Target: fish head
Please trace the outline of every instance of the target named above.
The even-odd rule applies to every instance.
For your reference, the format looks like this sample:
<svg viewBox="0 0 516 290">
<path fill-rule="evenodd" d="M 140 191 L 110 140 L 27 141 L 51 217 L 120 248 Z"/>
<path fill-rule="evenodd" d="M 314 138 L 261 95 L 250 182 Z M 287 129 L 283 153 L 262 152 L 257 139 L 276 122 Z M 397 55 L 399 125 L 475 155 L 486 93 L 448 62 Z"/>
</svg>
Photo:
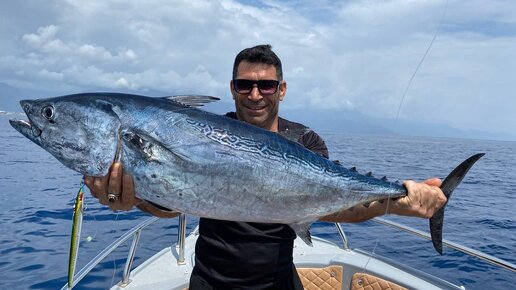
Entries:
<svg viewBox="0 0 516 290">
<path fill-rule="evenodd" d="M 80 173 L 90 176 L 102 176 L 107 174 L 116 154 L 119 140 L 120 122 L 117 115 L 113 112 L 112 106 L 109 102 L 85 96 L 77 97 L 62 97 L 33 100 L 24 100 L 20 101 L 21 106 L 27 116 L 28 120 L 10 120 L 10 124 L 23 135 L 50 153 L 64 165 Z"/>
</svg>

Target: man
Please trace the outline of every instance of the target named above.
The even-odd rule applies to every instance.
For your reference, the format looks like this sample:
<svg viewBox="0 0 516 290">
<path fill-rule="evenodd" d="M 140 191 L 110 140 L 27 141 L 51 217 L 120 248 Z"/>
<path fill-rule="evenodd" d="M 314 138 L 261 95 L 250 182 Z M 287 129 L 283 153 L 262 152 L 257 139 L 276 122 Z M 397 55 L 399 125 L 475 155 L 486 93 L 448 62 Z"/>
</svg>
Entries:
<svg viewBox="0 0 516 290">
<path fill-rule="evenodd" d="M 190 289 L 303 289 L 292 260 L 293 242 L 296 236 L 294 232 L 289 226 L 281 224 L 268 224 L 225 221 L 201 218 L 199 222 L 199 236 L 196 246 L 196 261 L 190 282 Z M 280 102 L 284 99 L 287 91 L 287 83 L 283 79 L 281 61 L 271 49 L 271 45 L 261 45 L 242 50 L 236 57 L 233 69 L 233 76 L 230 87 L 235 103 L 236 111 L 225 115 L 274 132 L 297 131 L 306 127 L 300 124 L 288 121 L 278 116 Z M 390 203 L 373 202 L 367 207 L 361 205 L 321 218 L 322 221 L 339 222 L 358 222 L 388 213 L 429 218 L 445 203 L 446 199 L 439 187 L 442 182 L 438 179 L 430 179 L 421 184 L 409 180 L 404 183 L 408 190 L 408 195 Z M 86 183 L 93 195 L 103 204 L 108 205 L 114 210 L 128 210 L 135 206 L 156 216 L 163 217 L 176 217 L 178 213 L 164 211 L 135 197 L 132 177 L 123 174 L 121 163 L 115 163 L 107 177 L 99 178 L 86 177 Z M 314 132 L 310 130 L 298 139 L 298 143 L 328 159 L 328 150 L 323 140 Z M 114 193 L 120 196 L 113 202 L 108 202 L 107 193 Z"/>
</svg>

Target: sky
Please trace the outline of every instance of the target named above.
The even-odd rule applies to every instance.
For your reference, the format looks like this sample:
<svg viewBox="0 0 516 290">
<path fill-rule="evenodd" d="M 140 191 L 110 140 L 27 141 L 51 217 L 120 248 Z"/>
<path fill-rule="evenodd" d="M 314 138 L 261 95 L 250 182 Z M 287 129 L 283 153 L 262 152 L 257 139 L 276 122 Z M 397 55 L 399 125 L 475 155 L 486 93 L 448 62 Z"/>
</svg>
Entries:
<svg viewBox="0 0 516 290">
<path fill-rule="evenodd" d="M 21 90 L 42 91 L 57 95 L 90 91 L 121 91 L 142 94 L 201 94 L 218 96 L 232 109 L 229 85 L 234 57 L 242 48 L 268 43 L 282 60 L 288 91 L 281 110 L 329 110 L 334 114 L 347 114 L 353 112 L 376 118 L 395 118 L 401 104 L 399 120 L 443 124 L 462 130 L 478 130 L 492 133 L 515 134 L 516 114 L 516 3 L 511 0 L 461 0 L 316 1 L 169 1 L 149 0 L 117 1 L 38 1 L 0 1 L 0 83 Z M 418 70 L 402 102 L 405 89 L 428 48 L 428 53 Z"/>
</svg>

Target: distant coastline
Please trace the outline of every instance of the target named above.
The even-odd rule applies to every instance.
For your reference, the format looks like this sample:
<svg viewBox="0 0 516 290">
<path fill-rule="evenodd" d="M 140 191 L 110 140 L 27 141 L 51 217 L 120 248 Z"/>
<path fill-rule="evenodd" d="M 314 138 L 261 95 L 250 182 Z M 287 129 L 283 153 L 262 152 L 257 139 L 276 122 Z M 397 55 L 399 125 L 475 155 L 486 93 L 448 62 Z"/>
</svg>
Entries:
<svg viewBox="0 0 516 290">
<path fill-rule="evenodd" d="M 0 115 L 7 115 L 5 116 L 11 115 L 15 115 L 24 116 L 25 114 L 21 112 L 13 112 L 0 110 Z"/>
</svg>

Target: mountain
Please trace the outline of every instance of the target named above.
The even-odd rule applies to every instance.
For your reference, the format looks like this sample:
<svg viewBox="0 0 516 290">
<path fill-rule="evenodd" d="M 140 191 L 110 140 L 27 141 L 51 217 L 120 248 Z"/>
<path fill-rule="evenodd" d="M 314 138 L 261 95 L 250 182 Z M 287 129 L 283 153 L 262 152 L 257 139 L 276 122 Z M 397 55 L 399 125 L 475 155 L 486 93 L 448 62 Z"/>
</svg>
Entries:
<svg viewBox="0 0 516 290">
<path fill-rule="evenodd" d="M 19 105 L 19 101 L 24 98 L 22 98 L 22 96 L 21 92 L 17 89 L 4 83 L 0 83 L 0 111 L 15 112 L 21 112 L 21 109 Z"/>
<path fill-rule="evenodd" d="M 324 109 L 301 109 L 281 108 L 280 116 L 296 122 L 303 123 L 318 132 L 335 133 L 344 133 L 378 135 L 402 135 L 455 138 L 483 139 L 516 141 L 516 135 L 507 133 L 496 133 L 477 130 L 463 130 L 443 124 L 437 124 L 408 120 L 398 120 L 375 118 L 362 114 L 356 111 Z M 31 99 L 70 94 L 79 92 L 63 92 L 41 91 L 26 89 L 19 89 L 4 83 L 0 83 L 0 112 L 22 112 L 18 102 L 22 99 Z M 208 104 L 203 109 L 219 114 L 224 114 L 229 111 L 234 111 L 234 103 L 227 97 L 220 101 Z M 154 90 L 150 91 L 140 92 L 117 90 L 116 92 L 134 93 L 152 96 L 166 96 L 172 94 Z M 100 88 L 86 91 L 114 91 Z"/>
<path fill-rule="evenodd" d="M 65 94 L 68 92 L 60 93 L 56 93 L 55 91 L 47 90 L 41 90 L 26 88 L 17 88 L 7 84 L 0 82 L 0 111 L 15 112 L 23 112 L 18 101 L 25 99 L 34 99 L 43 98 L 60 95 L 61 94 Z"/>
<path fill-rule="evenodd" d="M 391 135 L 396 133 L 389 128 L 380 125 L 372 119 L 356 111 L 344 110 L 316 109 L 287 109 L 282 111 L 280 115 L 290 120 L 302 123 L 319 132 L 348 133 L 368 134 L 377 135 Z"/>
<path fill-rule="evenodd" d="M 374 118 L 354 111 L 323 109 L 291 109 L 281 111 L 280 115 L 290 120 L 302 123 L 310 127 L 318 132 L 363 134 L 374 135 L 403 135 L 433 137 L 479 139 L 516 141 L 516 135 L 507 133 L 503 133 L 487 132 L 479 130 L 463 130 L 444 124 L 431 123 L 409 120 L 401 120 Z"/>
</svg>

